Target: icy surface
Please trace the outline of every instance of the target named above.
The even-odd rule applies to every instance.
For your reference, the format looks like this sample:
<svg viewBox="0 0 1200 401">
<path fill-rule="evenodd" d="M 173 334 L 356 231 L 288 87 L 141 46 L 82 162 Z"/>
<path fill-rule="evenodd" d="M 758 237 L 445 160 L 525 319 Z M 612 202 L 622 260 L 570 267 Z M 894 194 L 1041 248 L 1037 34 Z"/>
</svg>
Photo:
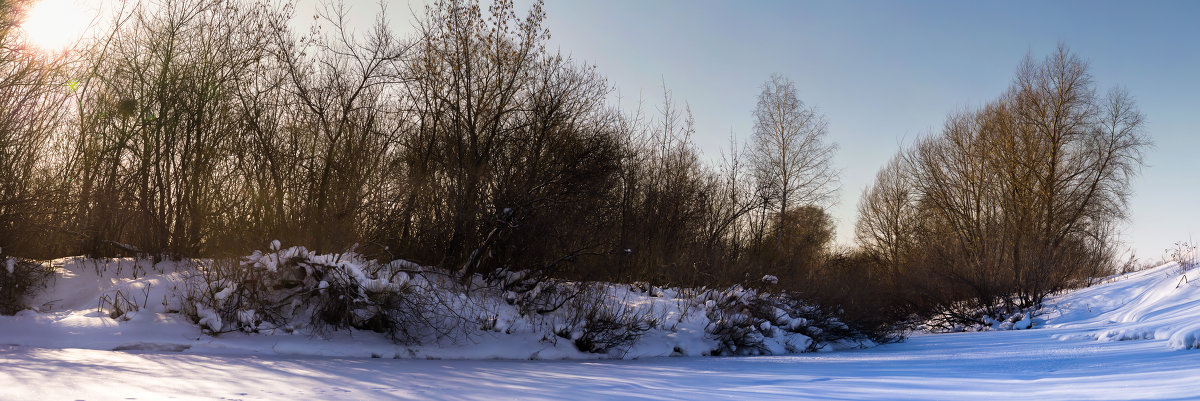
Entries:
<svg viewBox="0 0 1200 401">
<path fill-rule="evenodd" d="M 1194 349 L 1200 329 L 1200 286 L 1192 284 L 1200 270 L 1181 275 L 1173 265 L 1108 279 L 1105 283 L 1050 300 L 1040 316 L 1047 323 L 1031 330 L 915 335 L 904 342 L 871 348 L 789 356 L 644 358 L 635 360 L 451 360 L 391 359 L 396 356 L 421 358 L 420 353 L 454 354 L 448 350 L 405 349 L 370 336 L 349 334 L 327 339 L 298 336 L 204 336 L 193 323 L 175 321 L 175 315 L 145 310 L 119 320 L 52 309 L 0 318 L 0 348 L 0 399 L 366 399 L 1007 399 L 1193 399 L 1200 395 L 1200 356 Z M 497 355 L 510 354 L 510 347 L 526 347 L 535 352 L 568 352 L 482 338 L 481 343 L 493 340 Z M 103 287 L 113 283 L 98 279 L 86 282 Z M 169 280 L 169 274 L 141 280 Z M 136 287 L 134 281 L 122 281 L 118 285 Z"/>
</svg>

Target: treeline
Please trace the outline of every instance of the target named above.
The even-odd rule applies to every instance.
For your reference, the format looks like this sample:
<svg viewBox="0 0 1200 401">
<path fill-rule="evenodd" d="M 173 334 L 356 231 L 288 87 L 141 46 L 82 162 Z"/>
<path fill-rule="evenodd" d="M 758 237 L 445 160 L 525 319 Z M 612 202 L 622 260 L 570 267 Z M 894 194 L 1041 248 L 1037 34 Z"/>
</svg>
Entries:
<svg viewBox="0 0 1200 401">
<path fill-rule="evenodd" d="M 1112 264 L 1114 224 L 1122 218 L 1129 183 L 1146 145 L 1141 116 L 1123 91 L 1097 96 L 1085 63 L 1063 49 L 1043 62 L 1025 61 L 1008 93 L 979 110 L 952 114 L 944 130 L 898 155 L 864 196 L 857 231 L 861 249 L 833 249 L 834 225 L 826 210 L 838 189 L 825 117 L 800 100 L 794 82 L 775 75 L 763 85 L 754 113 L 753 137 L 715 165 L 706 163 L 694 144 L 693 115 L 664 89 L 662 103 L 650 110 L 621 110 L 609 102 L 613 89 L 596 69 L 549 50 L 541 2 L 519 14 L 511 1 L 438 0 L 414 23 L 417 33 L 401 37 L 382 16 L 372 26 L 351 28 L 342 7 L 327 6 L 312 31 L 295 30 L 293 4 L 234 0 L 129 1 L 106 27 L 62 57 L 23 47 L 13 29 L 28 2 L 4 2 L 0 55 L 0 243 L 3 254 L 42 259 L 79 253 L 99 257 L 141 254 L 176 258 L 244 255 L 275 240 L 323 252 L 356 251 L 385 261 L 400 258 L 453 271 L 461 277 L 518 269 L 556 278 L 710 286 L 749 283 L 777 286 L 878 322 L 895 321 L 916 312 L 950 312 L 1036 304 L 1045 296 Z"/>
<path fill-rule="evenodd" d="M 612 89 L 595 69 L 548 50 L 541 3 L 519 16 L 511 2 L 448 1 L 431 4 L 412 37 L 401 37 L 382 19 L 370 27 L 351 30 L 342 7 L 327 6 L 315 31 L 295 32 L 292 4 L 235 1 L 171 0 L 129 3 L 112 25 L 63 59 L 52 60 L 6 36 L 5 65 L 27 68 L 29 76 L 14 76 L 3 89 L 21 93 L 4 99 L 38 103 L 5 106 L 5 156 L 23 167 L 5 170 L 6 198 L 0 243 L 7 253 L 42 258 L 80 253 L 100 257 L 137 253 L 175 257 L 243 255 L 276 239 L 327 253 L 352 249 L 381 258 L 402 258 L 470 274 L 517 269 L 570 278 L 698 284 L 734 283 L 770 272 L 782 277 L 809 265 L 832 238 L 832 222 L 815 201 L 827 201 L 833 180 L 823 118 L 799 101 L 792 83 L 778 76 L 766 85 L 759 105 L 760 137 L 753 152 L 734 155 L 724 168 L 705 164 L 691 139 L 695 132 L 692 115 L 666 93 L 654 112 L 619 110 L 608 103 Z"/>
</svg>

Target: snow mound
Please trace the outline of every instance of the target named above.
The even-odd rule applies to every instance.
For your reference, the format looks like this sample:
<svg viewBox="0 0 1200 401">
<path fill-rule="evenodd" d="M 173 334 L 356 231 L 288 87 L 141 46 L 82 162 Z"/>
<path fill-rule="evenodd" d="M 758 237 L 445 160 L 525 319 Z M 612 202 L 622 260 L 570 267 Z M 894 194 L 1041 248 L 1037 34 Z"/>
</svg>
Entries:
<svg viewBox="0 0 1200 401">
<path fill-rule="evenodd" d="M 1200 268 L 1182 271 L 1176 262 L 1171 262 L 1155 268 L 1110 278 L 1102 284 L 1070 292 L 1048 301 L 1042 311 L 1048 316 L 1047 327 L 1071 329 L 1079 329 L 1082 336 L 1101 341 L 1164 340 L 1170 349 L 1189 349 L 1200 348 Z"/>
</svg>

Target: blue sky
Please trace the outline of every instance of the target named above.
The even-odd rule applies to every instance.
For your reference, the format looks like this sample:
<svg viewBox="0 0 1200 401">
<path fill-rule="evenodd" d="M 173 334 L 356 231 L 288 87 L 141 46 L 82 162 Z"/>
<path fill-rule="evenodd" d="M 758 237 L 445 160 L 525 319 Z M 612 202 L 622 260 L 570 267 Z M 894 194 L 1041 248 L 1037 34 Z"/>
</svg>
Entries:
<svg viewBox="0 0 1200 401">
<path fill-rule="evenodd" d="M 1148 165 L 1135 183 L 1130 220 L 1124 237 L 1142 258 L 1159 258 L 1166 247 L 1200 229 L 1200 170 L 1194 160 L 1200 147 L 1200 2 L 949 2 L 847 1 L 825 2 L 642 1 L 550 2 L 546 7 L 553 42 L 575 58 L 596 64 L 627 99 L 642 96 L 651 108 L 660 98 L 664 80 L 677 99 L 690 103 L 698 125 L 698 144 L 712 156 L 726 146 L 731 130 L 740 141 L 750 138 L 752 112 L 759 85 L 776 71 L 795 80 L 802 98 L 828 115 L 830 138 L 841 146 L 835 161 L 842 172 L 842 195 L 834 210 L 841 241 L 850 241 L 858 197 L 880 167 L 904 145 L 940 126 L 948 112 L 981 104 L 998 96 L 1007 86 L 1019 61 L 1028 51 L 1040 58 L 1062 42 L 1089 61 L 1100 90 L 1121 84 L 1135 96 L 1148 119 L 1147 129 L 1157 146 L 1148 153 Z"/>
<path fill-rule="evenodd" d="M 1041 58 L 1061 41 L 1090 62 L 1099 90 L 1121 84 L 1137 98 L 1157 147 L 1149 151 L 1143 174 L 1135 181 L 1130 220 L 1124 238 L 1144 260 L 1161 258 L 1163 249 L 1194 234 L 1200 241 L 1200 172 L 1195 161 L 1200 148 L 1200 2 L 1024 1 L 995 2 L 905 1 L 756 2 L 742 1 L 648 1 L 642 0 L 548 1 L 546 7 L 552 45 L 579 61 L 597 65 L 632 107 L 641 97 L 648 112 L 661 100 L 663 83 L 693 110 L 698 128 L 697 144 L 712 158 L 726 148 L 731 131 L 741 142 L 751 137 L 751 114 L 761 83 L 776 71 L 795 81 L 802 99 L 821 110 L 830 119 L 829 138 L 841 146 L 834 161 L 843 174 L 840 201 L 833 209 L 842 242 L 850 242 L 858 197 L 877 172 L 901 147 L 941 126 L 947 112 L 979 105 L 998 96 L 1006 88 L 1018 63 L 1028 51 Z M 400 25 L 409 25 L 409 6 L 404 1 L 388 3 Z M 347 1 L 364 15 L 375 9 L 374 1 Z M 419 15 L 422 1 L 410 2 Z"/>
</svg>

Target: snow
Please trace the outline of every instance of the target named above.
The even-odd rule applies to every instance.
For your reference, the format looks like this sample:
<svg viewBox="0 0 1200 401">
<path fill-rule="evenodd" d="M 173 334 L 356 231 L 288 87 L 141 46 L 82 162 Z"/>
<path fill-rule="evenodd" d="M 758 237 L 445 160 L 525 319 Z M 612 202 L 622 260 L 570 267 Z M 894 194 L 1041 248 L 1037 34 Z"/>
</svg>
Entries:
<svg viewBox="0 0 1200 401">
<path fill-rule="evenodd" d="M 1045 309 L 1061 323 L 1049 326 L 1080 331 L 1083 333 L 1061 334 L 1063 338 L 1078 336 L 1103 341 L 1149 340 L 1163 340 L 1169 349 L 1190 349 L 1200 347 L 1197 340 L 1200 335 L 1200 288 L 1200 269 L 1195 268 L 1180 273 L 1178 264 L 1173 262 L 1156 268 L 1134 273 L 1118 278 L 1113 282 L 1079 290 L 1048 305 Z"/>
<path fill-rule="evenodd" d="M 664 358 L 628 361 L 522 361 L 428 360 L 222 355 L 140 351 L 128 352 L 0 346 L 0 382 L 0 399 L 118 399 L 165 399 L 168 394 L 179 399 L 454 399 L 477 400 L 506 399 L 939 399 L 1186 399 L 1195 397 L 1200 364 L 1193 352 L 1171 352 L 1143 342 L 1061 344 L 1029 336 L 1033 331 L 961 333 L 919 337 L 905 343 L 862 350 L 780 357 Z"/>
<path fill-rule="evenodd" d="M 1050 299 L 1037 317 L 1027 314 L 1013 325 L 1020 330 L 914 335 L 903 342 L 867 348 L 784 356 L 656 358 L 665 346 L 700 349 L 713 345 L 702 340 L 701 316 L 682 317 L 676 331 L 653 331 L 626 353 L 638 359 L 543 360 L 600 357 L 579 352 L 565 341 L 549 344 L 503 333 L 528 322 L 499 315 L 495 328 L 460 345 L 442 344 L 413 347 L 398 346 L 372 333 L 352 331 L 316 336 L 308 334 L 274 335 L 231 333 L 209 337 L 195 324 L 172 313 L 166 295 L 180 277 L 170 266 L 150 266 L 163 272 L 133 278 L 131 263 L 124 278 L 96 276 L 94 262 L 65 262 L 52 292 L 39 296 L 39 309 L 0 319 L 0 399 L 400 399 L 1162 399 L 1191 399 L 1200 394 L 1200 357 L 1196 350 L 1200 329 L 1200 269 L 1181 274 L 1174 264 L 1107 279 L 1104 283 Z M 114 319 L 96 311 L 97 294 L 125 291 L 147 307 Z M 650 298 L 611 293 L 643 307 L 663 306 Z M 700 308 L 667 310 L 671 313 L 700 313 Z"/>
<path fill-rule="evenodd" d="M 253 307 L 239 308 L 225 315 L 218 311 L 225 305 L 241 304 L 235 295 L 240 284 L 223 280 L 197 284 L 196 261 L 152 263 L 149 259 L 103 259 L 68 258 L 52 261 L 56 276 L 48 291 L 36 295 L 30 303 L 34 308 L 9 317 L 0 316 L 0 343 L 48 349 L 68 347 L 105 350 L 132 346 L 178 348 L 194 353 L 304 355 L 310 356 L 463 359 L 594 359 L 708 355 L 722 345 L 709 331 L 715 320 L 731 312 L 713 310 L 720 305 L 712 296 L 748 303 L 758 293 L 737 287 L 724 292 L 707 293 L 646 285 L 599 285 L 594 296 L 605 311 L 635 318 L 631 322 L 644 331 L 638 341 L 593 353 L 581 351 L 574 342 L 587 334 L 583 322 L 568 312 L 569 305 L 548 313 L 522 313 L 514 302 L 518 294 L 503 292 L 477 299 L 461 293 L 439 291 L 427 276 L 396 272 L 388 279 L 371 277 L 353 256 L 343 255 L 318 255 L 299 247 L 254 252 L 241 263 L 275 273 L 290 260 L 298 258 L 312 262 L 301 267 L 315 270 L 318 263 L 337 266 L 361 286 L 358 296 L 365 298 L 364 290 L 397 290 L 410 283 L 405 296 L 437 298 L 456 314 L 484 313 L 490 317 L 487 323 L 455 337 L 435 336 L 419 345 L 397 343 L 385 334 L 359 330 L 327 330 L 309 325 L 313 318 L 299 315 L 289 323 L 278 327 L 264 320 Z M 808 350 L 871 346 L 869 341 L 822 344 L 799 332 L 814 332 L 807 319 L 790 317 L 780 308 L 772 322 L 757 323 L 751 335 L 762 341 L 762 351 L 777 354 L 801 352 Z M 213 300 L 202 302 L 185 298 L 191 284 Z M 418 272 L 422 268 L 405 260 L 387 265 Z M 522 297 L 533 297 L 551 287 L 551 282 L 543 282 Z M 347 311 L 364 322 L 372 311 L 360 307 Z M 322 291 L 332 288 L 334 282 L 322 280 L 313 287 Z M 509 280 L 521 280 L 525 273 L 513 272 Z M 180 310 L 195 311 L 190 319 Z"/>
</svg>

